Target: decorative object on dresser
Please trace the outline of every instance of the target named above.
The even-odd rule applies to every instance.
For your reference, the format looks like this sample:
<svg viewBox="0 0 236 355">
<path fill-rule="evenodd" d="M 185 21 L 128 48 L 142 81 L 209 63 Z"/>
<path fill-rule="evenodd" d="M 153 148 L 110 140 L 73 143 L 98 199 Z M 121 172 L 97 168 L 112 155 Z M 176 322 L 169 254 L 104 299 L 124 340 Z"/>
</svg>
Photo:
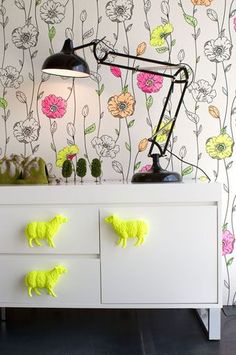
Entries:
<svg viewBox="0 0 236 355">
<path fill-rule="evenodd" d="M 27 286 L 28 292 L 29 297 L 32 297 L 32 291 L 34 291 L 37 295 L 41 295 L 39 289 L 45 288 L 50 296 L 57 297 L 57 296 L 54 291 L 54 288 L 57 283 L 58 282 L 61 275 L 67 272 L 67 269 L 62 265 L 58 265 L 53 268 L 54 269 L 48 270 L 36 270 L 28 272 L 25 277 L 25 285 Z"/>
<path fill-rule="evenodd" d="M 99 179 L 102 173 L 101 166 L 101 161 L 99 159 L 95 158 L 94 158 L 91 163 L 91 175 L 95 178 L 95 182 L 98 182 L 98 177 Z"/>
<path fill-rule="evenodd" d="M 80 46 L 74 47 L 71 39 L 66 39 L 61 52 L 53 54 L 45 60 L 42 67 L 42 71 L 49 74 L 63 76 L 79 78 L 89 77 L 90 73 L 89 67 L 84 59 L 78 56 L 75 52 L 86 47 L 93 46 L 93 53 L 98 65 L 102 65 L 111 66 L 111 62 L 108 57 L 112 58 L 112 66 L 125 69 L 132 71 L 132 74 L 139 72 L 148 74 L 147 86 L 157 78 L 165 78 L 170 80 L 167 94 L 164 100 L 163 108 L 157 125 L 149 141 L 151 144 L 148 155 L 153 159 L 152 167 L 149 171 L 133 174 L 132 182 L 136 183 L 171 182 L 178 182 L 182 181 L 181 175 L 175 172 L 169 171 L 162 169 L 159 162 L 159 158 L 165 156 L 177 117 L 188 85 L 189 75 L 186 64 L 173 64 L 168 62 L 164 62 L 138 56 L 134 56 L 127 53 L 120 53 L 109 47 L 104 41 L 105 37 L 100 40 L 96 39 L 86 44 Z M 144 63 L 150 65 L 155 65 L 155 67 L 145 67 L 124 65 L 113 62 L 116 57 L 121 58 L 133 59 L 133 63 Z M 166 115 L 171 103 L 174 114 L 172 118 L 166 122 Z M 162 134 L 164 131 L 166 136 L 165 141 L 160 144 L 157 140 L 158 135 Z M 102 55 L 97 53 L 97 45 L 103 45 Z M 121 111 L 125 109 L 127 103 L 119 102 L 123 107 Z M 154 146 L 158 149 L 158 153 L 153 153 Z M 176 85 L 179 86 L 179 92 L 176 91 Z M 173 95 L 175 95 L 176 103 L 173 99 Z"/>
<path fill-rule="evenodd" d="M 119 237 L 119 241 L 118 239 L 117 244 L 119 247 L 120 245 L 124 248 L 126 248 L 127 244 L 127 239 L 130 238 L 137 238 L 137 240 L 135 244 L 135 246 L 139 246 L 143 244 L 147 235 L 149 231 L 149 227 L 146 221 L 140 220 L 142 219 L 134 220 L 125 220 L 118 217 L 118 216 L 114 214 L 105 218 L 105 222 L 110 223 L 112 226 L 114 230 Z"/>
<path fill-rule="evenodd" d="M 0 221 L 1 225 L 0 244 L 0 269 L 7 272 L 0 272 L 0 307 L 77 308 L 179 308 L 206 309 L 208 319 L 205 323 L 208 329 L 210 339 L 220 339 L 220 320 L 222 300 L 221 258 L 222 252 L 222 238 L 220 214 L 221 208 L 221 186 L 216 183 L 154 184 L 143 184 L 142 188 L 137 184 L 110 183 L 99 185 L 91 183 L 78 187 L 73 184 L 32 186 L 0 186 Z M 59 297 L 35 297 L 29 298 L 22 279 L 30 270 L 51 270 L 54 265 L 64 265 L 69 271 L 56 286 Z M 29 221 L 46 220 L 58 214 L 66 216 L 69 220 L 59 232 L 55 249 L 45 245 L 33 249 L 28 247 L 23 230 Z M 148 221 L 149 231 L 146 242 L 140 248 L 134 248 L 133 243 L 128 240 L 126 249 L 114 247 L 115 234 L 111 227 L 104 219 L 115 214 L 123 220 L 140 220 Z M 205 320 L 203 313 L 199 311 L 200 316 Z"/>
<path fill-rule="evenodd" d="M 48 175 L 45 161 L 41 158 L 32 156 L 25 157 L 21 155 L 12 154 L 9 158 L 4 156 L 0 161 L 0 184 L 22 184 L 20 185 L 29 184 L 48 184 Z"/>
<path fill-rule="evenodd" d="M 25 230 L 25 234 L 27 238 L 29 246 L 33 247 L 32 241 L 33 243 L 34 241 L 37 246 L 42 246 L 42 245 L 39 240 L 46 240 L 49 246 L 54 248 L 55 246 L 54 240 L 53 240 L 61 225 L 62 224 L 67 222 L 68 220 L 69 219 L 61 215 L 56 215 L 54 218 L 47 222 L 37 221 L 39 222 L 31 222 L 26 226 Z"/>
<path fill-rule="evenodd" d="M 78 159 L 76 166 L 76 172 L 77 176 L 79 176 L 81 180 L 81 183 L 83 183 L 83 179 L 86 175 L 87 171 L 87 164 L 85 159 L 83 158 L 79 158 L 81 159 Z"/>
</svg>

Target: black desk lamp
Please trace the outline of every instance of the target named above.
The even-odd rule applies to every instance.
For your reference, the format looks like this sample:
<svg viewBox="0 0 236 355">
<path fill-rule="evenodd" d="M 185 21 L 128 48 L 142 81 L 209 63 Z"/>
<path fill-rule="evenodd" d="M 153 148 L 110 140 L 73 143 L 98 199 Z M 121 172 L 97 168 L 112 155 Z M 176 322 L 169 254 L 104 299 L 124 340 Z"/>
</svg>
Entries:
<svg viewBox="0 0 236 355">
<path fill-rule="evenodd" d="M 89 46 L 93 46 L 93 54 L 98 64 L 111 66 L 111 62 L 107 61 L 108 56 L 128 58 L 155 65 L 155 67 L 149 68 L 134 67 L 113 63 L 112 66 L 133 71 L 159 75 L 170 79 L 170 86 L 165 100 L 160 118 L 154 133 L 149 140 L 151 144 L 148 155 L 153 159 L 153 164 L 151 169 L 147 172 L 134 174 L 132 178 L 132 183 L 145 183 L 168 182 L 181 182 L 182 178 L 180 174 L 162 169 L 159 162 L 159 158 L 165 155 L 174 126 L 188 85 L 188 81 L 189 77 L 187 68 L 183 65 L 169 63 L 121 53 L 109 49 L 104 42 L 104 46 L 107 48 L 102 58 L 98 57 L 97 50 L 97 45 L 103 41 L 104 38 L 100 40 L 95 40 L 83 45 L 75 47 L 70 39 L 66 39 L 61 52 L 52 55 L 46 59 L 42 67 L 42 71 L 49 74 L 62 76 L 75 77 L 88 77 L 90 73 L 89 67 L 85 60 L 77 55 L 75 51 Z M 179 90 L 180 95 L 173 118 L 167 124 L 164 119 L 167 108 L 176 85 L 182 85 L 182 90 Z M 168 124 L 168 129 L 167 138 L 163 147 L 158 143 L 156 139 L 159 133 L 164 131 Z M 158 153 L 153 153 L 154 146 L 158 147 Z M 171 73 L 166 73 L 168 69 Z"/>
</svg>

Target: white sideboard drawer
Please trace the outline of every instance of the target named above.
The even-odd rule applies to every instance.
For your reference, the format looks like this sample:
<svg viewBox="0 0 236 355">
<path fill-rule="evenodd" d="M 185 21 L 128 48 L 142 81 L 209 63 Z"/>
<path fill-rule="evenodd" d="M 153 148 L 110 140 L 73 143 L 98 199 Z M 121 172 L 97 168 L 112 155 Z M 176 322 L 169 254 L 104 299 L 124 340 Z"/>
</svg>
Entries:
<svg viewBox="0 0 236 355">
<path fill-rule="evenodd" d="M 210 303 L 215 304 L 219 302 L 218 295 L 218 262 L 217 219 L 217 207 L 213 205 L 168 205 L 144 206 L 138 207 L 132 206 L 128 208 L 112 207 L 100 209 L 101 222 L 101 261 L 102 303 L 107 304 L 137 303 L 170 304 L 193 304 Z M 150 231 L 143 245 L 135 247 L 135 239 L 128 239 L 126 249 L 116 245 L 118 238 L 111 225 L 104 222 L 104 218 L 114 213 L 124 219 L 143 219 L 149 222 Z"/>
<path fill-rule="evenodd" d="M 0 253 L 45 253 L 68 254 L 99 254 L 99 230 L 98 209 L 92 206 L 60 205 L 7 205 L 5 206 L 0 206 L 0 224 L 1 228 L 0 235 Z M 36 246 L 33 241 L 33 248 L 29 247 L 24 231 L 27 224 L 33 221 L 48 221 L 58 214 L 61 214 L 68 218 L 68 222 L 62 224 L 58 232 L 53 239 L 56 247 L 53 248 L 48 245 L 46 240 L 41 240 L 42 246 Z"/>
<path fill-rule="evenodd" d="M 0 258 L 0 304 L 7 306 L 42 307 L 71 307 L 75 306 L 88 307 L 100 305 L 100 260 L 95 258 L 64 257 L 51 256 L 50 259 L 46 256 L 26 256 L 20 255 L 16 256 L 2 255 Z M 48 295 L 45 289 L 40 290 L 41 295 L 37 296 L 32 290 L 32 297 L 28 297 L 27 288 L 24 282 L 24 277 L 29 271 L 38 270 L 49 270 L 57 265 L 64 265 L 69 271 L 62 275 L 55 287 L 54 291 L 57 296 L 56 298 Z"/>
</svg>

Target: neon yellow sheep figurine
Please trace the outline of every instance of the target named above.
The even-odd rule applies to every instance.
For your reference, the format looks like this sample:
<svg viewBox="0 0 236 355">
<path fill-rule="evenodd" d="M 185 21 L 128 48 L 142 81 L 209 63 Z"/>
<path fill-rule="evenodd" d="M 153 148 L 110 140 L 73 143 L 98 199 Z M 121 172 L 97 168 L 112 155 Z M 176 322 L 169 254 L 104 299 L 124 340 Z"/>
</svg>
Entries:
<svg viewBox="0 0 236 355">
<path fill-rule="evenodd" d="M 64 266 L 60 265 L 56 265 L 53 269 L 49 270 L 36 270 L 28 272 L 25 277 L 25 285 L 26 285 L 28 289 L 28 293 L 29 297 L 32 297 L 32 291 L 34 291 L 37 295 L 41 295 L 40 291 L 38 290 L 43 288 L 47 289 L 48 294 L 54 297 L 57 297 L 53 290 L 60 277 L 62 274 L 67 272 L 67 270 Z"/>
<path fill-rule="evenodd" d="M 148 233 L 149 231 L 149 227 L 146 221 L 140 219 L 136 220 L 124 220 L 120 219 L 117 215 L 113 214 L 113 215 L 106 217 L 105 220 L 106 222 L 111 224 L 114 230 L 119 237 L 118 242 L 117 240 L 117 245 L 121 245 L 125 249 L 127 245 L 127 239 L 130 238 L 137 238 L 135 245 L 136 246 L 142 245 L 144 243 L 145 237 Z"/>
<path fill-rule="evenodd" d="M 60 227 L 62 223 L 66 223 L 68 220 L 67 218 L 61 215 L 56 215 L 54 218 L 47 222 L 32 222 L 28 224 L 27 225 L 25 229 L 25 234 L 28 240 L 28 243 L 30 247 L 34 247 L 33 246 L 32 242 L 34 241 L 37 246 L 41 246 L 40 240 L 41 240 L 45 239 L 50 247 L 55 247 L 55 245 L 53 239 L 56 234 L 59 230 Z"/>
</svg>

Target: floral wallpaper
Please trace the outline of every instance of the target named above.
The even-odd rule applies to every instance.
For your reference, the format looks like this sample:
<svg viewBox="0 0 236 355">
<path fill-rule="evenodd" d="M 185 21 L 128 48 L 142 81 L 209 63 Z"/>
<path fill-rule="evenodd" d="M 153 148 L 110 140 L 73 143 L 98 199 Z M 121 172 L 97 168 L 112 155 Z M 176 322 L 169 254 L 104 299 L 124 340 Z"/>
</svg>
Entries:
<svg viewBox="0 0 236 355">
<path fill-rule="evenodd" d="M 86 59 L 90 66 L 91 76 L 86 79 L 63 78 L 42 74 L 41 67 L 46 57 L 61 50 L 64 39 L 69 38 L 77 45 L 84 44 L 94 39 L 105 38 L 98 46 L 98 56 L 102 57 L 108 48 L 123 53 L 165 61 L 188 64 L 191 80 L 174 130 L 168 145 L 168 154 L 162 160 L 162 167 L 180 172 L 184 178 L 201 183 L 211 181 L 221 182 L 223 187 L 222 236 L 222 255 L 224 263 L 224 304 L 236 304 L 236 266 L 234 246 L 235 241 L 236 175 L 234 155 L 236 101 L 235 67 L 236 51 L 234 46 L 236 35 L 236 0 L 230 0 L 135 0 L 9 0 L 0 0 L 0 108 L 1 112 L 0 129 L 0 159 L 15 154 L 40 156 L 45 160 L 51 177 L 62 179 L 61 168 L 66 158 L 72 161 L 74 172 L 78 158 L 85 158 L 89 169 L 92 159 L 98 158 L 102 165 L 102 180 L 116 179 L 125 182 L 130 180 L 134 172 L 149 170 L 151 162 L 147 157 L 149 146 L 148 138 L 153 135 L 165 97 L 166 79 L 160 76 L 123 70 L 116 66 L 116 56 L 109 56 L 110 66 L 102 66 L 95 61 L 90 48 L 81 49 L 78 54 Z M 174 99 L 168 106 L 161 131 L 155 138 L 160 145 L 164 144 L 170 130 Z M 135 67 L 140 64 L 134 59 L 124 59 L 124 64 Z M 88 171 L 87 180 L 93 179 Z"/>
</svg>

